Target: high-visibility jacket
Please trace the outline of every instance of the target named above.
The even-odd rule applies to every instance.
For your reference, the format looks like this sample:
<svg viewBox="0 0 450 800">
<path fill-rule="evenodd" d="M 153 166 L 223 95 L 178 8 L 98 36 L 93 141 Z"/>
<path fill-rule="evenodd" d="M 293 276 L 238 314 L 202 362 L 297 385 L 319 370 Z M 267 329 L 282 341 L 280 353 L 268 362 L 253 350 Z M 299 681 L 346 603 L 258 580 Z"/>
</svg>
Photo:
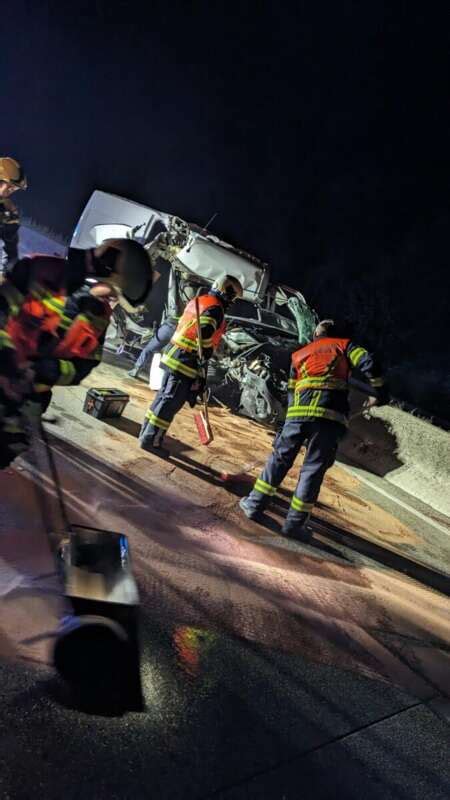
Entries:
<svg viewBox="0 0 450 800">
<path fill-rule="evenodd" d="M 68 269 L 66 260 L 58 257 L 38 255 L 22 259 L 14 265 L 7 279 L 0 283 L 0 469 L 5 466 L 28 446 L 27 422 L 24 413 L 25 405 L 36 391 L 47 391 L 52 385 L 79 383 L 99 361 L 101 354 L 101 346 L 109 319 L 110 309 L 106 303 L 90 296 L 87 302 L 73 302 L 74 294 L 70 295 L 71 309 L 66 297 L 66 287 L 73 291 L 84 281 L 83 269 L 76 273 Z M 26 367 L 31 361 L 36 383 L 32 387 Z"/>
<path fill-rule="evenodd" d="M 66 311 L 66 296 L 53 294 L 42 288 L 35 287 L 30 295 L 25 298 L 17 314 L 11 316 L 5 329 L 14 343 L 19 365 L 32 360 L 36 375 L 36 391 L 47 391 L 53 385 L 72 385 L 80 382 L 101 359 L 102 344 L 111 313 L 109 304 L 96 298 L 90 298 L 90 308 L 84 310 L 72 317 Z"/>
<path fill-rule="evenodd" d="M 192 299 L 187 305 L 179 322 L 171 341 L 173 344 L 177 344 L 180 348 L 190 351 L 197 351 L 199 346 L 196 307 L 196 299 Z M 206 315 L 207 310 L 215 307 L 222 310 L 223 306 L 218 297 L 208 294 L 197 298 L 199 315 L 200 326 L 209 326 L 211 323 L 211 318 Z M 205 337 L 203 329 L 201 330 L 202 338 L 202 344 L 204 349 L 216 349 L 226 329 L 226 323 L 223 318 L 220 324 L 209 337 Z"/>
<path fill-rule="evenodd" d="M 194 380 L 199 374 L 198 345 L 198 335 L 195 298 L 187 304 L 169 345 L 165 349 L 161 359 L 162 366 Z M 219 345 L 226 328 L 224 304 L 215 293 L 209 293 L 198 297 L 198 301 L 203 353 L 205 360 L 209 359 L 214 351 Z"/>
<path fill-rule="evenodd" d="M 384 384 L 380 369 L 373 356 L 364 348 L 353 343 L 350 339 L 324 336 L 316 339 L 310 344 L 299 349 L 292 354 L 289 388 L 290 399 L 286 417 L 290 419 L 322 418 L 339 422 L 346 425 L 348 421 L 348 379 L 353 369 L 359 370 L 367 380 L 374 395 L 378 395 Z"/>
<path fill-rule="evenodd" d="M 65 287 L 67 279 L 67 263 L 63 258 L 39 255 L 23 259 L 16 266 L 11 279 L 3 283 L 0 288 L 0 314 L 3 319 L 2 325 L 3 347 L 4 355 L 0 354 L 0 373 L 6 376 L 21 372 L 31 361 L 36 375 L 36 391 L 47 391 L 51 385 L 70 385 L 79 383 L 101 359 L 102 345 L 111 312 L 108 302 L 91 297 L 87 288 L 70 296 L 68 304 Z"/>
</svg>

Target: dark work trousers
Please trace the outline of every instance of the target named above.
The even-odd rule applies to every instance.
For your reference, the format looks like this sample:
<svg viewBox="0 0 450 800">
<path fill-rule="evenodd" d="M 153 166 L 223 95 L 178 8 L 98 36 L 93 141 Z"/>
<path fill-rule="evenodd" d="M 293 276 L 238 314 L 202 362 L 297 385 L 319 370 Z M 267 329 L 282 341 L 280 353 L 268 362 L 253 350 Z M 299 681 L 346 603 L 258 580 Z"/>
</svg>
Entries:
<svg viewBox="0 0 450 800">
<path fill-rule="evenodd" d="M 255 510 L 262 509 L 276 492 L 295 460 L 302 445 L 307 443 L 307 449 L 297 485 L 291 501 L 287 521 L 300 527 L 305 524 L 318 496 L 325 473 L 334 463 L 339 442 L 345 433 L 345 427 L 338 422 L 321 419 L 289 419 L 275 439 L 272 453 L 247 500 L 248 506 Z"/>
<path fill-rule="evenodd" d="M 156 353 L 160 353 L 170 341 L 177 327 L 177 321 L 167 320 L 159 326 L 155 334 L 146 345 L 141 352 L 134 365 L 135 369 L 143 369 L 153 357 Z"/>
<path fill-rule="evenodd" d="M 18 257 L 18 238 L 19 224 L 0 224 L 0 239 L 3 243 L 3 248 L 0 247 L 0 272 L 6 270 L 7 266 L 12 266 Z"/>
<path fill-rule="evenodd" d="M 189 397 L 194 379 L 166 369 L 163 379 L 161 387 L 148 410 L 143 424 L 141 429 L 140 436 L 141 441 L 151 443 L 157 434 L 160 442 L 168 429 L 174 417 L 182 407 Z"/>
</svg>

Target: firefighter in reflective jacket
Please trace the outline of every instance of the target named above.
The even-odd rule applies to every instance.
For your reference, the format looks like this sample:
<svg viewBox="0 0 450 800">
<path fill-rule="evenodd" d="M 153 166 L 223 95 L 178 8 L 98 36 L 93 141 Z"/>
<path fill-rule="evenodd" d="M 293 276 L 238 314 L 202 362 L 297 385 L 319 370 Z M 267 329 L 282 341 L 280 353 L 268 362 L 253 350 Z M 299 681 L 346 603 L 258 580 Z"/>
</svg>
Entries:
<svg viewBox="0 0 450 800">
<path fill-rule="evenodd" d="M 128 310 L 140 307 L 146 300 L 152 285 L 151 264 L 143 247 L 135 241 L 114 239 L 103 243 L 100 247 L 84 250 L 70 247 L 68 259 L 48 256 L 36 256 L 19 260 L 8 274 L 8 278 L 0 284 L 0 468 L 5 467 L 28 446 L 30 407 L 34 418 L 49 401 L 50 386 L 77 384 L 98 363 L 101 344 L 109 316 L 105 301 L 93 296 L 68 298 L 82 286 L 89 277 L 101 288 L 111 291 Z"/>
<path fill-rule="evenodd" d="M 325 320 L 317 325 L 312 343 L 295 351 L 292 357 L 289 387 L 289 404 L 283 429 L 274 441 L 273 451 L 249 495 L 240 501 L 240 507 L 249 519 L 256 519 L 269 503 L 294 462 L 302 445 L 307 443 L 305 458 L 282 531 L 284 535 L 307 542 L 312 538 L 306 524 L 318 496 L 325 473 L 334 462 L 339 441 L 345 433 L 348 422 L 348 378 L 354 369 L 358 370 L 370 387 L 369 405 L 388 403 L 388 395 L 379 367 L 371 354 L 364 348 L 353 343 L 350 339 L 333 336 L 334 321 Z"/>
<path fill-rule="evenodd" d="M 198 337 L 195 298 L 187 305 L 169 345 L 165 349 L 161 361 L 161 366 L 165 372 L 161 387 L 147 413 L 141 429 L 139 442 L 141 448 L 162 453 L 162 441 L 173 419 L 186 401 L 195 402 L 195 398 L 204 388 L 201 383 L 201 367 L 198 356 Z M 242 287 L 238 280 L 231 276 L 225 276 L 214 283 L 210 291 L 198 298 L 203 354 L 205 361 L 209 359 L 219 344 L 226 329 L 225 312 L 229 303 L 242 296 Z"/>
<path fill-rule="evenodd" d="M 52 399 L 52 386 L 78 385 L 101 360 L 104 340 L 111 314 L 111 307 L 105 296 L 109 296 L 110 288 L 96 287 L 87 286 L 67 298 L 63 295 L 53 295 L 41 289 L 40 296 L 35 295 L 24 303 L 18 316 L 10 320 L 7 329 L 16 347 L 16 351 L 21 363 L 31 361 L 33 365 L 33 389 L 27 401 L 27 411 L 30 416 L 38 417 L 45 412 Z M 38 342 L 35 335 L 38 329 L 39 333 Z M 34 334 L 30 336 L 31 329 Z"/>
</svg>

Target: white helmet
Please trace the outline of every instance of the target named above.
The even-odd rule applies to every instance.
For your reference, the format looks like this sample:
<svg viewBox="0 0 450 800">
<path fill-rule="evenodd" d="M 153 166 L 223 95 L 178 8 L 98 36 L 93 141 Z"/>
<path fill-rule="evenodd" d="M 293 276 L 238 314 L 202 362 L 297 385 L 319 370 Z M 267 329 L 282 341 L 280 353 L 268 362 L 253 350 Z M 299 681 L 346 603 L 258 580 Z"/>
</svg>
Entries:
<svg viewBox="0 0 450 800">
<path fill-rule="evenodd" d="M 241 298 L 243 294 L 243 289 L 239 280 L 233 276 L 225 275 L 213 282 L 212 289 L 213 290 L 223 295 L 228 302 L 232 302 L 238 298 Z"/>
<path fill-rule="evenodd" d="M 321 336 L 326 336 L 333 335 L 332 330 L 334 328 L 335 324 L 334 320 L 330 319 L 326 319 L 319 322 L 316 327 L 314 331 L 314 338 L 317 338 Z"/>
</svg>

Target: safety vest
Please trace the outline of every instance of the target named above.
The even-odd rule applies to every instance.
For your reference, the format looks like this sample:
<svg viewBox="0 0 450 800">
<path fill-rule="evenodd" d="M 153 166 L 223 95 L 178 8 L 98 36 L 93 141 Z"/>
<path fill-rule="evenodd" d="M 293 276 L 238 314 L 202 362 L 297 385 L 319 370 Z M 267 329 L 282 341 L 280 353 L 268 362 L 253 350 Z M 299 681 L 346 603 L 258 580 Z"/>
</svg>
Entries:
<svg viewBox="0 0 450 800">
<path fill-rule="evenodd" d="M 306 389 L 341 390 L 347 390 L 350 371 L 350 365 L 345 353 L 351 339 L 323 337 L 296 351 L 292 357 L 292 364 L 295 372 L 294 383 L 294 388 L 296 392 Z"/>
<path fill-rule="evenodd" d="M 190 352 L 198 352 L 198 338 L 196 308 L 196 299 L 191 299 L 187 305 L 170 342 L 183 350 Z M 207 309 L 217 306 L 223 308 L 222 304 L 218 298 L 213 295 L 206 294 L 197 298 L 199 311 L 200 325 L 214 324 L 210 317 L 202 316 Z M 226 330 L 226 323 L 224 319 L 209 339 L 202 339 L 202 344 L 204 348 L 217 348 Z"/>
<path fill-rule="evenodd" d="M 351 367 L 346 354 L 346 349 L 350 343 L 349 339 L 321 337 L 310 344 L 297 350 L 292 357 L 293 377 L 290 382 L 289 405 L 286 416 L 287 420 L 300 419 L 326 419 L 347 425 L 348 407 L 347 397 L 348 379 Z"/>
</svg>

